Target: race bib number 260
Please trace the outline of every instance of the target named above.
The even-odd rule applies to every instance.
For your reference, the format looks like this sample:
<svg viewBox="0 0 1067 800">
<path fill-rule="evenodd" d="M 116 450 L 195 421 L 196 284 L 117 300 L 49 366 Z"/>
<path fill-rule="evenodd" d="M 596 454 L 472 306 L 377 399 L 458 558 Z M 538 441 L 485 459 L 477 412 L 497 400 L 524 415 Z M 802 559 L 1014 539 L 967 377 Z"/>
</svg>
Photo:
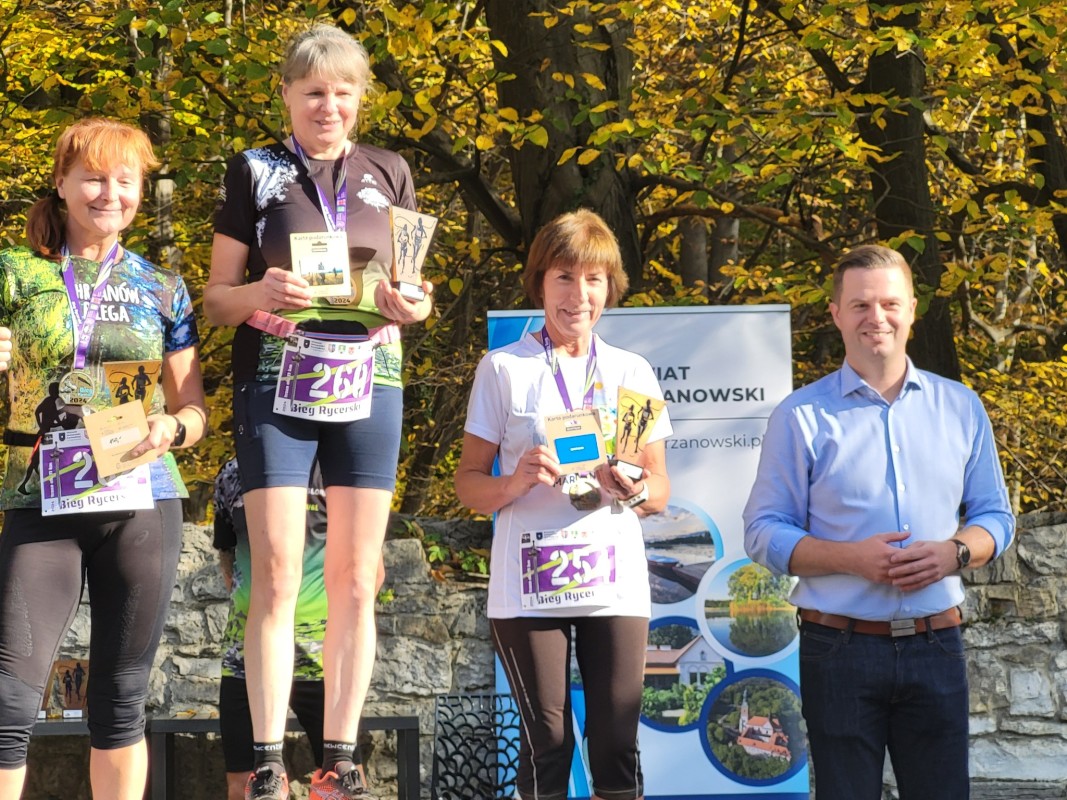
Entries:
<svg viewBox="0 0 1067 800">
<path fill-rule="evenodd" d="M 347 422 L 370 416 L 374 362 L 373 355 L 374 344 L 362 338 L 358 340 L 342 337 L 328 338 L 298 333 L 289 337 L 285 344 L 273 409 L 276 413 L 309 420 Z"/>
</svg>

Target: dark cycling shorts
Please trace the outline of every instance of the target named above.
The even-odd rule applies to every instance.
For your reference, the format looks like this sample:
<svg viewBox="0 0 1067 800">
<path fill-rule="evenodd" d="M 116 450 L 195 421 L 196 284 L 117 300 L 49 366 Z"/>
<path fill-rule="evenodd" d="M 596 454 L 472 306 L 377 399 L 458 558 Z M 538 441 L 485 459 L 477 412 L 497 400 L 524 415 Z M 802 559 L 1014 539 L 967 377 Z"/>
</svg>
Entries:
<svg viewBox="0 0 1067 800">
<path fill-rule="evenodd" d="M 370 418 L 345 423 L 305 420 L 274 413 L 273 406 L 276 384 L 264 382 L 244 382 L 235 387 L 233 404 L 234 436 L 242 486 L 246 492 L 256 489 L 289 486 L 306 487 L 313 461 L 318 454 L 324 486 L 383 489 L 392 492 L 395 486 L 403 411 L 403 390 L 397 387 L 373 386 Z"/>
<path fill-rule="evenodd" d="M 169 607 L 181 547 L 182 513 L 180 500 L 168 498 L 145 510 L 97 512 L 43 517 L 38 509 L 7 510 L 0 539 L 0 768 L 17 768 L 25 763 L 28 742 L 59 647 L 76 614 L 84 584 L 88 589 L 91 624 L 89 659 L 91 671 L 86 690 L 91 747 L 100 750 L 119 749 L 143 740 L 149 676 Z"/>
</svg>

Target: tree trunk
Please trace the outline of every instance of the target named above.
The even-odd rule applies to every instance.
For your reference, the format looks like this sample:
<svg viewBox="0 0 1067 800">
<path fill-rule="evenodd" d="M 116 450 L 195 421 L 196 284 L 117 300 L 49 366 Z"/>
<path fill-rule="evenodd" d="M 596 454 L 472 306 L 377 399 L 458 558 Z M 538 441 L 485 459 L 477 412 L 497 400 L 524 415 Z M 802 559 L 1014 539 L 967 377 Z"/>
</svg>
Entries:
<svg viewBox="0 0 1067 800">
<path fill-rule="evenodd" d="M 154 225 L 153 235 L 149 238 L 147 257 L 151 262 L 167 268 L 178 269 L 180 265 L 180 253 L 174 245 L 173 198 L 175 183 L 171 177 L 166 155 L 171 139 L 171 110 L 168 94 L 163 91 L 160 96 L 162 108 L 141 114 L 141 125 L 148 134 L 161 163 L 152 185 L 148 198 Z M 137 30 L 131 26 L 129 33 L 134 52 L 140 58 L 151 55 L 158 59 L 158 65 L 151 79 L 158 86 L 166 85 L 171 66 L 170 39 L 139 38 Z"/>
<path fill-rule="evenodd" d="M 1059 114 L 1047 93 L 1042 92 L 1040 103 L 1045 113 L 1025 112 L 1027 128 L 1038 132 L 1043 140 L 1041 144 L 1034 143 L 1030 147 L 1030 160 L 1034 170 L 1044 178 L 1037 202 L 1047 207 L 1063 196 L 1067 188 L 1067 148 L 1057 125 Z M 1051 215 L 1062 259 L 1067 257 L 1067 214 L 1056 212 Z"/>
<path fill-rule="evenodd" d="M 540 147 L 527 142 L 509 153 L 525 243 L 529 244 L 538 229 L 559 214 L 585 206 L 601 214 L 618 238 L 626 270 L 633 284 L 641 280 L 643 260 L 640 250 L 632 191 L 627 173 L 615 170 L 616 156 L 629 155 L 618 146 L 606 143 L 597 159 L 581 166 L 576 156 L 559 166 L 562 153 L 570 147 L 585 148 L 596 126 L 579 113 L 604 101 L 617 101 L 620 111 L 606 113 L 624 117 L 631 93 L 633 57 L 625 45 L 633 26 L 620 18 L 605 26 L 587 9 L 579 8 L 572 14 L 558 14 L 558 23 L 546 29 L 544 17 L 529 16 L 533 13 L 552 13 L 569 5 L 565 0 L 486 0 L 485 9 L 491 37 L 504 43 L 508 55 L 493 52 L 498 68 L 515 78 L 497 82 L 500 105 L 514 107 L 522 118 L 539 111 L 548 134 L 548 146 Z M 582 75 L 594 75 L 606 88 L 595 89 Z M 554 72 L 573 77 L 574 88 L 553 76 Z M 584 40 L 607 46 L 603 50 L 580 46 Z M 583 24 L 591 26 L 593 32 L 585 36 L 574 29 Z"/>
<path fill-rule="evenodd" d="M 678 225 L 680 237 L 679 270 L 683 285 L 691 287 L 701 282 L 707 287 L 709 280 L 708 249 L 708 237 L 707 224 L 702 217 L 685 217 L 680 220 Z"/>
<path fill-rule="evenodd" d="M 739 218 L 731 216 L 717 217 L 712 232 L 711 261 L 708 280 L 710 285 L 721 286 L 723 279 L 722 268 L 730 262 L 737 263 L 739 259 L 739 247 L 740 223 Z"/>
<path fill-rule="evenodd" d="M 877 93 L 891 102 L 898 100 L 900 105 L 880 116 L 883 127 L 870 115 L 860 116 L 859 129 L 864 141 L 879 148 L 884 158 L 873 161 L 871 183 L 879 238 L 887 240 L 912 229 L 922 238 L 926 247 L 920 252 L 905 244 L 899 249 L 911 265 L 917 281 L 934 288 L 939 286 L 943 269 L 939 255 L 938 241 L 934 235 L 936 220 L 928 180 L 922 102 L 925 80 L 925 66 L 918 52 L 903 53 L 890 49 L 871 57 L 863 91 Z M 908 350 L 917 366 L 959 380 L 960 373 L 948 298 L 932 296 L 927 310 L 914 326 Z M 919 14 L 913 12 L 895 17 L 893 24 L 901 27 L 918 28 Z M 893 6 L 904 5 L 894 1 Z"/>
</svg>

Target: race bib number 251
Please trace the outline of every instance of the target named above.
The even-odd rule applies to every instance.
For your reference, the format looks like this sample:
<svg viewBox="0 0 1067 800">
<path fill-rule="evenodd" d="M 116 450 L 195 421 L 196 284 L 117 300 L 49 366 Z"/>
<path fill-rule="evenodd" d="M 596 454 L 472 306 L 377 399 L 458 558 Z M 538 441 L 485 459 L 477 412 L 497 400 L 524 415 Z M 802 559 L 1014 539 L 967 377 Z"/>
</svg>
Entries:
<svg viewBox="0 0 1067 800">
<path fill-rule="evenodd" d="M 556 531 L 535 531 L 522 533 L 520 537 L 520 561 L 522 565 L 522 608 L 529 609 L 599 607 L 611 605 L 618 598 L 615 583 L 615 546 L 605 541 L 606 536 L 598 531 L 569 528 Z"/>
</svg>

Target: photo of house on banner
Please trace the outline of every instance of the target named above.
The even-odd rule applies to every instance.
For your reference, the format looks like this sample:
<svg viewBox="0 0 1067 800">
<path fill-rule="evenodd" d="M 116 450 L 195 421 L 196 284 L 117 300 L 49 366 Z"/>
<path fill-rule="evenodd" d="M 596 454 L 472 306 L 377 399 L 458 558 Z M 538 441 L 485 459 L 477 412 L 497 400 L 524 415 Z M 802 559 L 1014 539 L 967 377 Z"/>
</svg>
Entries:
<svg viewBox="0 0 1067 800">
<path fill-rule="evenodd" d="M 649 630 L 641 709 L 643 722 L 663 731 L 680 730 L 690 728 L 698 723 L 709 692 L 726 677 L 726 667 L 723 659 L 703 637 L 692 620 L 668 618 L 664 623 L 656 625 Z"/>
<path fill-rule="evenodd" d="M 718 693 L 709 711 L 705 742 L 713 763 L 724 773 L 751 783 L 776 783 L 795 773 L 806 763 L 806 741 L 801 728 L 800 699 L 795 689 L 768 675 L 735 680 Z"/>
</svg>

